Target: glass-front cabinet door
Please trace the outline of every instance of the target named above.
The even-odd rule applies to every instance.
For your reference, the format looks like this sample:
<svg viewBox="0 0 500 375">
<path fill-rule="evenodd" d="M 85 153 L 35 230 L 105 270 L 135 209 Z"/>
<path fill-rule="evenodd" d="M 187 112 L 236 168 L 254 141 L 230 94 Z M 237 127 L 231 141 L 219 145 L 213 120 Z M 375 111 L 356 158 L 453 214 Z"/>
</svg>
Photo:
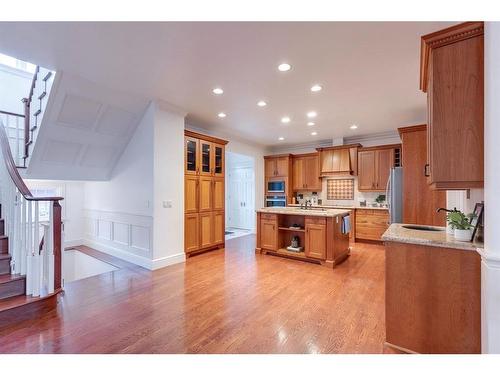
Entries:
<svg viewBox="0 0 500 375">
<path fill-rule="evenodd" d="M 214 163 L 213 161 L 214 169 L 213 174 L 220 177 L 225 175 L 224 174 L 224 146 L 219 144 L 213 144 L 214 154 Z"/>
<path fill-rule="evenodd" d="M 200 152 L 201 156 L 200 175 L 202 175 L 209 176 L 213 174 L 213 165 L 212 154 L 213 150 L 212 143 L 206 141 L 200 140 Z"/>
<path fill-rule="evenodd" d="M 191 174 L 195 175 L 199 173 L 199 140 L 195 138 L 189 137 L 185 137 L 185 174 Z"/>
</svg>

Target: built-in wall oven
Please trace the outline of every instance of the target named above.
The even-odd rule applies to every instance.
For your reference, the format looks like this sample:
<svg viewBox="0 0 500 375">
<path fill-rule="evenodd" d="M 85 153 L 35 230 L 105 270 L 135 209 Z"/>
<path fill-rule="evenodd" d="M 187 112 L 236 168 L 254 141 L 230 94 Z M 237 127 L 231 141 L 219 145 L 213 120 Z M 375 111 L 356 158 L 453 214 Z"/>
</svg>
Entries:
<svg viewBox="0 0 500 375">
<path fill-rule="evenodd" d="M 285 181 L 283 180 L 268 180 L 267 183 L 267 192 L 268 194 L 281 193 L 285 193 Z"/>
<path fill-rule="evenodd" d="M 270 195 L 266 196 L 266 207 L 286 207 L 286 196 L 268 196 Z"/>
</svg>

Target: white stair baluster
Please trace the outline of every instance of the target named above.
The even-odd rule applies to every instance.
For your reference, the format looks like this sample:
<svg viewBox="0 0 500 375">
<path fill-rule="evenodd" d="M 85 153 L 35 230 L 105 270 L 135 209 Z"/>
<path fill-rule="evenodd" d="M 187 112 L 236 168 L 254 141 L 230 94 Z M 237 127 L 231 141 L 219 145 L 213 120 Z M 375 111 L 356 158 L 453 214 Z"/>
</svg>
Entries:
<svg viewBox="0 0 500 375">
<path fill-rule="evenodd" d="M 22 196 L 21 201 L 21 242 L 20 246 L 21 250 L 21 275 L 26 275 L 27 271 L 27 237 L 26 220 L 27 201 Z"/>
<path fill-rule="evenodd" d="M 40 287 L 41 289 L 40 280 L 40 265 L 41 261 L 39 249 L 40 239 L 39 214 L 39 202 L 35 200 L 34 205 L 34 212 L 33 235 L 33 262 L 34 260 L 33 269 L 33 275 L 32 280 L 33 284 L 32 286 L 33 296 L 40 296 Z"/>
<path fill-rule="evenodd" d="M 33 288 L 33 251 L 32 224 L 33 226 L 32 219 L 32 201 L 27 201 L 28 208 L 27 213 L 27 247 L 26 245 L 27 253 L 27 262 L 26 285 L 26 295 L 32 295 L 33 291 L 32 286 Z"/>
<path fill-rule="evenodd" d="M 54 254 L 53 227 L 53 202 L 49 202 L 49 225 L 47 226 L 46 247 L 48 255 L 48 293 L 54 293 L 55 270 L 54 263 L 55 259 Z M 62 278 L 62 271 L 61 276 Z"/>
</svg>

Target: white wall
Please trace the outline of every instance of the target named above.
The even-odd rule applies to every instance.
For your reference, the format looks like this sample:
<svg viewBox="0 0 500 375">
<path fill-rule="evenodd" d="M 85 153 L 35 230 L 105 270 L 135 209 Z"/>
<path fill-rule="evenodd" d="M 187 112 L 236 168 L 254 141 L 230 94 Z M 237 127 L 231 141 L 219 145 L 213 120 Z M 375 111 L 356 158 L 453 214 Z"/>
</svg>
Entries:
<svg viewBox="0 0 500 375">
<path fill-rule="evenodd" d="M 153 145 L 154 129 L 155 107 L 152 102 L 146 111 L 143 118 L 117 164 L 114 168 L 109 181 L 86 183 L 85 208 L 139 215 L 152 216 L 153 212 L 152 202 L 153 198 Z"/>
<path fill-rule="evenodd" d="M 109 181 L 99 182 L 86 182 L 84 187 L 85 191 L 84 208 L 85 225 L 84 240 L 85 244 L 102 251 L 151 269 L 153 255 L 153 210 L 154 188 L 153 184 L 154 176 L 154 135 L 155 105 L 151 103 L 118 162 L 113 170 Z"/>
<path fill-rule="evenodd" d="M 485 205 L 485 237 L 484 250 L 481 254 L 482 258 L 481 280 L 482 326 L 482 352 L 500 354 L 500 233 L 498 226 L 500 219 L 500 175 L 498 171 L 498 145 L 500 141 L 500 108 L 498 104 L 500 100 L 500 22 L 485 22 L 485 53 L 484 57 L 485 65 L 485 131 L 484 135 L 485 143 L 485 187 L 484 191 Z"/>
<path fill-rule="evenodd" d="M 33 74 L 27 72 L 0 64 L 0 110 L 23 114 L 24 114 L 24 108 L 21 100 L 29 95 Z"/>
<path fill-rule="evenodd" d="M 156 106 L 154 125 L 154 197 L 153 201 L 154 223 L 154 238 L 153 245 L 154 251 L 153 255 L 152 270 L 172 264 L 185 261 L 184 244 L 184 118 L 185 114 L 175 110 L 164 104 Z"/>
</svg>

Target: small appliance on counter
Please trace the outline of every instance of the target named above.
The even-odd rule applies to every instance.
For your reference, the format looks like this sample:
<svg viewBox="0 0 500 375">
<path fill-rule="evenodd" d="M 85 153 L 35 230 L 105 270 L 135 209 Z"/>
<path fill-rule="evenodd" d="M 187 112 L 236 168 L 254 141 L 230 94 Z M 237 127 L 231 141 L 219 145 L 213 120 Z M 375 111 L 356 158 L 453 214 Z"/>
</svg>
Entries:
<svg viewBox="0 0 500 375">
<path fill-rule="evenodd" d="M 300 252 L 302 251 L 302 247 L 300 247 L 300 240 L 298 236 L 293 236 L 291 243 L 291 245 L 287 247 L 287 250 L 295 252 Z"/>
<path fill-rule="evenodd" d="M 364 200 L 359 200 L 359 206 L 361 207 L 365 207 L 367 206 L 367 202 L 366 199 Z"/>
</svg>

